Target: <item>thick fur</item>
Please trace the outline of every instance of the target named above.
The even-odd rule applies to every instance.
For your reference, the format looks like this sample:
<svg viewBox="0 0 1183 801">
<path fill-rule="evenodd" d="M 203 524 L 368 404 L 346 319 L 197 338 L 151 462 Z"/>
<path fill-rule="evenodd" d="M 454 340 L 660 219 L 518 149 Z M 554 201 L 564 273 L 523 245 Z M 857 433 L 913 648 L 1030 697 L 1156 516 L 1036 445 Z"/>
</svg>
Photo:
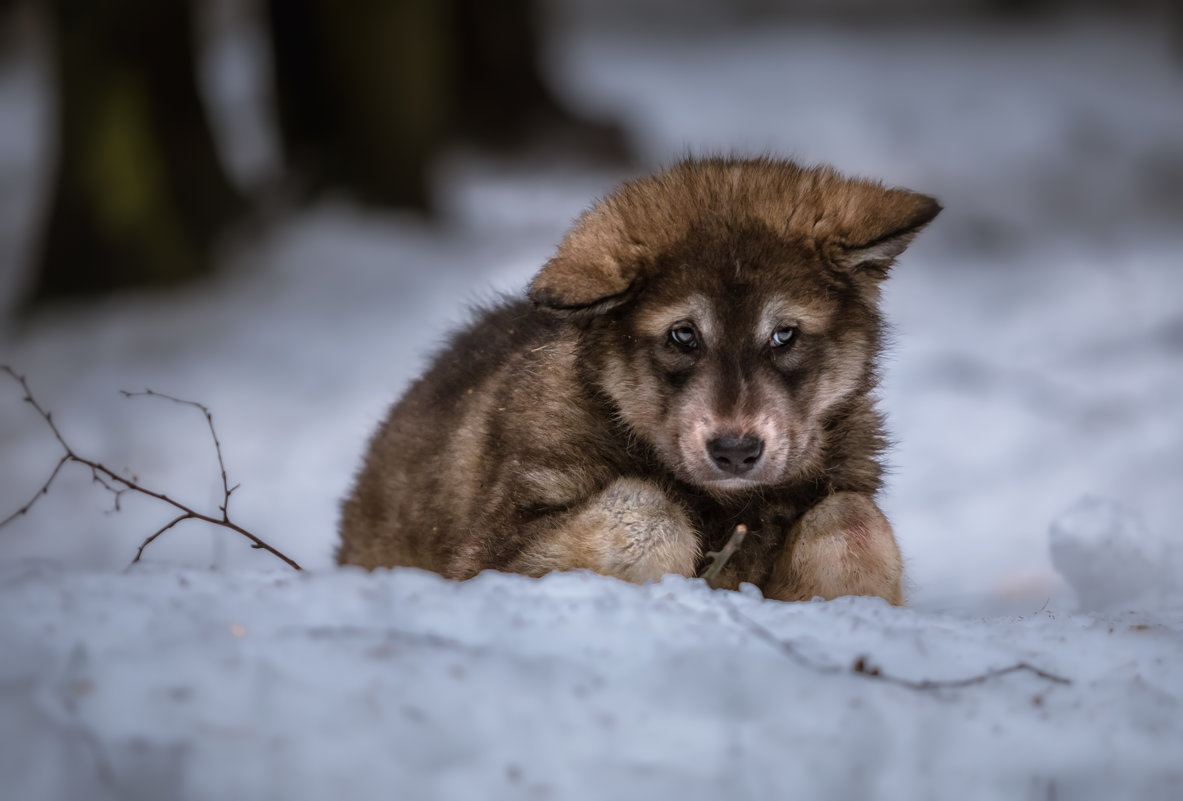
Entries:
<svg viewBox="0 0 1183 801">
<path fill-rule="evenodd" d="M 912 237 L 941 210 L 933 198 L 782 161 L 711 159 L 685 161 L 655 176 L 627 183 L 584 214 L 534 280 L 527 300 L 510 301 L 479 314 L 395 406 L 375 436 L 343 515 L 339 563 L 373 567 L 416 566 L 462 580 L 488 568 L 536 575 L 582 567 L 638 583 L 672 573 L 694 576 L 740 522 L 751 532 L 715 583 L 733 589 L 746 580 L 782 601 L 865 593 L 902 604 L 901 559 L 890 526 L 872 500 L 881 485 L 882 422 L 871 399 L 884 326 L 878 308 L 879 284 Z"/>
</svg>

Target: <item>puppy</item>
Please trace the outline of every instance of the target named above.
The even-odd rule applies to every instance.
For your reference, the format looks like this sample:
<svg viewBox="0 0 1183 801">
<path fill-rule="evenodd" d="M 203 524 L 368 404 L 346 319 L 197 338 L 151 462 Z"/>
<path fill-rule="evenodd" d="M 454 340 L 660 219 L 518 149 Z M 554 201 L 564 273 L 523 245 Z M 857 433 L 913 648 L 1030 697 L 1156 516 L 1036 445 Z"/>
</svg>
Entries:
<svg viewBox="0 0 1183 801">
<path fill-rule="evenodd" d="M 489 568 L 535 576 L 579 568 L 633 582 L 656 580 L 668 572 L 694 577 L 741 523 L 751 532 L 712 583 L 730 589 L 751 581 L 769 597 L 787 601 L 871 594 L 902 605 L 901 560 L 891 527 L 873 500 L 881 485 L 882 420 L 871 397 L 884 327 L 878 307 L 881 281 L 910 241 L 941 209 L 931 197 L 784 161 L 716 158 L 684 161 L 654 176 L 627 183 L 584 213 L 533 281 L 526 300 L 512 300 L 484 311 L 440 353 L 431 369 L 406 392 L 377 431 L 343 512 L 338 563 L 371 567 L 415 566 L 463 580 Z"/>
</svg>

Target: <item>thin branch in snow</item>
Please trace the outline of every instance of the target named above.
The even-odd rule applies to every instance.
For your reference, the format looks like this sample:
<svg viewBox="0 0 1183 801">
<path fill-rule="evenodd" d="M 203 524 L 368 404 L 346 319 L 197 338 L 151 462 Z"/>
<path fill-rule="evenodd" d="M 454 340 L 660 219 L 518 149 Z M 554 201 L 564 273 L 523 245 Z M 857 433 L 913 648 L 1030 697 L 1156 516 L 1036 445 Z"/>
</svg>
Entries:
<svg viewBox="0 0 1183 801">
<path fill-rule="evenodd" d="M 63 466 L 70 461 L 69 455 L 65 455 L 60 459 L 47 480 L 28 502 L 0 522 L 0 528 L 2 528 L 10 523 L 17 518 L 26 515 L 43 496 L 47 495 L 50 488 Z"/>
<path fill-rule="evenodd" d="M 706 555 L 712 559 L 711 564 L 706 567 L 699 576 L 710 584 L 717 577 L 731 557 L 742 543 L 748 532 L 748 528 L 742 524 L 738 524 L 734 529 L 725 545 L 718 551 L 709 551 Z"/>
<path fill-rule="evenodd" d="M 771 645 L 794 662 L 806 668 L 822 674 L 836 674 L 844 672 L 843 668 L 837 665 L 818 662 L 799 651 L 795 645 L 778 637 L 768 629 L 754 620 L 743 614 L 728 600 L 724 598 L 723 603 L 732 619 L 741 626 L 760 639 Z"/>
<path fill-rule="evenodd" d="M 149 389 L 139 392 L 120 391 L 125 398 L 142 397 L 158 397 L 179 404 L 194 407 L 201 411 L 205 418 L 213 441 L 220 470 L 224 494 L 223 504 L 219 507 L 223 514 L 223 520 L 227 519 L 229 501 L 232 493 L 237 489 L 239 485 L 232 487 L 228 486 L 228 477 L 219 440 L 217 436 L 210 410 L 203 404 L 193 401 L 181 399 Z"/>
<path fill-rule="evenodd" d="M 1070 685 L 1071 680 L 1043 670 L 1023 661 L 1004 668 L 995 668 L 967 678 L 946 680 L 911 680 L 882 673 L 878 667 L 870 664 L 865 656 L 861 656 L 855 660 L 851 670 L 856 673 L 879 679 L 896 685 L 918 690 L 928 690 L 961 688 L 984 683 L 995 678 L 1018 672 L 1028 672 L 1046 680 L 1059 684 Z"/>
<path fill-rule="evenodd" d="M 220 445 L 209 409 L 198 403 L 179 399 L 149 390 L 139 393 L 123 392 L 126 397 L 145 395 L 158 397 L 198 408 L 205 415 L 217 453 L 223 485 L 223 500 L 219 509 L 221 517 L 203 514 L 163 493 L 153 491 L 141 485 L 136 477 L 126 478 L 114 472 L 101 463 L 79 456 L 65 440 L 52 417 L 35 399 L 24 376 L 18 374 L 9 366 L 0 364 L 0 370 L 20 384 L 25 394 L 24 401 L 30 404 L 45 422 L 65 453 L 47 480 L 28 503 L 0 522 L 0 528 L 28 512 L 40 498 L 47 494 L 64 465 L 71 462 L 85 466 L 90 470 L 93 480 L 113 495 L 115 500 L 115 510 L 119 511 L 119 502 L 122 495 L 129 492 L 149 497 L 175 508 L 180 515 L 144 540 L 131 564 L 139 562 L 146 547 L 171 528 L 186 520 L 196 520 L 231 530 L 249 539 L 252 548 L 267 551 L 296 570 L 302 569 L 295 561 L 232 521 L 228 514 L 229 497 L 237 487 L 229 485 Z"/>
<path fill-rule="evenodd" d="M 790 642 L 782 639 L 761 624 L 740 612 L 729 602 L 724 602 L 733 620 L 758 638 L 768 643 L 797 663 L 811 670 L 828 675 L 849 673 L 918 691 L 930 691 L 962 688 L 986 683 L 991 680 L 1011 673 L 1028 672 L 1053 683 L 1071 685 L 1071 680 L 1022 662 L 1003 668 L 995 668 L 963 679 L 936 680 L 932 679 L 914 680 L 884 673 L 865 656 L 859 656 L 849 668 L 815 661 L 802 653 Z"/>
<path fill-rule="evenodd" d="M 132 564 L 139 562 L 146 547 L 167 531 L 185 520 L 194 519 L 194 515 L 186 513 L 176 518 L 155 532 L 143 541 L 138 548 L 135 556 L 132 561 Z"/>
</svg>

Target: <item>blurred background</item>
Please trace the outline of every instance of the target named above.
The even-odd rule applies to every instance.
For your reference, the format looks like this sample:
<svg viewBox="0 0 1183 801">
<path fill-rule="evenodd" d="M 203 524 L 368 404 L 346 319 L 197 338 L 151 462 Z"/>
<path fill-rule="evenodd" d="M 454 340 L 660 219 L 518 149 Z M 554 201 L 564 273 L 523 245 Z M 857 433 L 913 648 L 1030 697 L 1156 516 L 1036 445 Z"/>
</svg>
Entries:
<svg viewBox="0 0 1183 801">
<path fill-rule="evenodd" d="M 885 302 L 895 330 L 881 397 L 895 439 L 884 505 L 897 528 L 917 603 L 951 609 L 1024 608 L 1066 591 L 1049 549 L 1049 530 L 1087 498 L 1098 498 L 1126 523 L 1107 546 L 1150 586 L 1183 572 L 1176 510 L 1183 481 L 1183 15 L 1173 0 L 1071 2 L 1047 0 L 743 0 L 739 2 L 652 0 L 192 0 L 0 0 L 0 360 L 26 375 L 77 451 L 212 511 L 220 500 L 220 478 L 204 421 L 193 410 L 118 393 L 148 387 L 211 406 L 236 492 L 231 516 L 309 568 L 330 566 L 338 507 L 374 425 L 468 308 L 499 291 L 520 291 L 580 211 L 619 181 L 691 153 L 777 154 L 937 195 L 947 209 L 896 268 Z M 0 531 L 0 559 L 52 558 L 92 567 L 122 567 L 168 512 L 125 495 L 119 514 L 85 471 L 66 470 L 36 509 Z M 32 498 L 61 456 L 50 434 L 7 381 L 0 382 L 0 518 Z M 174 530 L 149 550 L 149 559 L 192 565 L 284 567 L 232 535 L 195 526 Z"/>
</svg>

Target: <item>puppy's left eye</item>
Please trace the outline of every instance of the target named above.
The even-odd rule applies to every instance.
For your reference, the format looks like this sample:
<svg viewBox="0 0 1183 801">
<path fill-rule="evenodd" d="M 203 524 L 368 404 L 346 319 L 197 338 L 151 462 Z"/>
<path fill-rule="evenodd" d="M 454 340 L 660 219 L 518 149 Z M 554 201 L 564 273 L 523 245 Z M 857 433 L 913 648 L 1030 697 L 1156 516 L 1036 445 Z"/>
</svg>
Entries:
<svg viewBox="0 0 1183 801">
<path fill-rule="evenodd" d="M 685 324 L 681 324 L 671 329 L 669 333 L 670 341 L 680 349 L 687 351 L 698 348 L 698 340 L 695 330 L 692 326 Z"/>
<path fill-rule="evenodd" d="M 783 326 L 776 329 L 771 335 L 769 340 L 771 347 L 776 348 L 784 347 L 791 343 L 797 334 L 797 329 L 790 326 Z"/>
</svg>

